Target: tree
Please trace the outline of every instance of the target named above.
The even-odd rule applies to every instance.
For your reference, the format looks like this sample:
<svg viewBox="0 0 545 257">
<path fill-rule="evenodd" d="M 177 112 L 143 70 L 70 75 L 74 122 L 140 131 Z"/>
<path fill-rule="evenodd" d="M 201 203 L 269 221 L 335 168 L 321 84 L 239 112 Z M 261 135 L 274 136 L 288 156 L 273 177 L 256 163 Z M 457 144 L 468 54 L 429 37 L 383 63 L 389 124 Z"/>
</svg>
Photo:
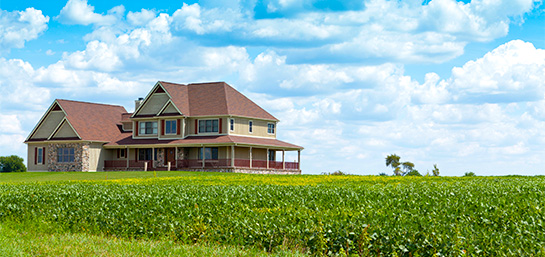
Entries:
<svg viewBox="0 0 545 257">
<path fill-rule="evenodd" d="M 0 157 L 0 172 L 25 172 L 27 171 L 23 158 L 20 157 L 15 155 L 10 155 L 12 156 Z"/>
<path fill-rule="evenodd" d="M 414 170 L 415 165 L 411 162 L 403 162 L 402 164 L 404 172 L 403 175 L 407 175 L 410 172 Z"/>
<path fill-rule="evenodd" d="M 477 175 L 473 172 L 467 172 L 462 176 L 467 177 L 473 177 Z"/>
<path fill-rule="evenodd" d="M 423 176 L 416 170 L 414 169 L 409 172 L 407 172 L 405 176 Z"/>
<path fill-rule="evenodd" d="M 439 176 L 439 170 L 436 163 L 435 165 L 434 163 L 434 169 L 432 170 L 433 176 Z"/>
<path fill-rule="evenodd" d="M 400 157 L 395 154 L 391 154 L 386 157 L 386 166 L 394 169 L 394 175 L 398 176 L 401 175 L 400 163 Z"/>
</svg>

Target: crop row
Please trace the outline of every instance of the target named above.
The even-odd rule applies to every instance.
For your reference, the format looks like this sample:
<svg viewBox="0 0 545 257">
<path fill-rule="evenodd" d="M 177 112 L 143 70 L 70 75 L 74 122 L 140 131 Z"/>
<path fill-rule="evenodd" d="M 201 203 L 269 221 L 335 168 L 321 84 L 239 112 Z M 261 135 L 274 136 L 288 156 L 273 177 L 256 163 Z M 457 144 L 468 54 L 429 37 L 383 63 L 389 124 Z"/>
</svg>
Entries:
<svg viewBox="0 0 545 257">
<path fill-rule="evenodd" d="M 421 179 L 375 183 L 356 182 L 341 184 L 318 183 L 290 185 L 263 184 L 259 185 L 236 184 L 237 176 L 231 176 L 234 184 L 230 185 L 226 175 L 220 184 L 196 182 L 190 178 L 136 180 L 111 182 L 75 182 L 19 184 L 0 184 L 0 219 L 5 220 L 50 222 L 66 231 L 101 234 L 130 238 L 171 239 L 184 243 L 206 242 L 256 247 L 271 252 L 281 246 L 317 255 L 325 255 L 342 252 L 366 256 L 431 256 L 489 255 L 504 256 L 545 254 L 544 214 L 545 179 L 538 177 L 517 177 L 494 179 L 483 178 L 465 179 Z M 274 181 L 275 176 L 263 177 Z"/>
</svg>

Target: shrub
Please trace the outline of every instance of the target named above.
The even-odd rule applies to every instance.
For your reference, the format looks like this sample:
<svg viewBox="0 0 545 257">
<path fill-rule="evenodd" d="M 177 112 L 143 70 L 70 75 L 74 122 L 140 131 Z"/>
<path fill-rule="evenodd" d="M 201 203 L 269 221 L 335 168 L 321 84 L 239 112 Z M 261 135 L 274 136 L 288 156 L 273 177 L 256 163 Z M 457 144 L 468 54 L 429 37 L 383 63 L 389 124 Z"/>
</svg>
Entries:
<svg viewBox="0 0 545 257">
<path fill-rule="evenodd" d="M 23 158 L 20 157 L 15 155 L 10 155 L 12 156 L 0 157 L 0 172 L 25 172 L 27 171 Z"/>
<path fill-rule="evenodd" d="M 467 172 L 462 176 L 467 177 L 473 177 L 477 175 L 473 172 Z"/>
<path fill-rule="evenodd" d="M 412 170 L 410 171 L 405 175 L 408 176 L 423 176 L 416 170 Z"/>
</svg>

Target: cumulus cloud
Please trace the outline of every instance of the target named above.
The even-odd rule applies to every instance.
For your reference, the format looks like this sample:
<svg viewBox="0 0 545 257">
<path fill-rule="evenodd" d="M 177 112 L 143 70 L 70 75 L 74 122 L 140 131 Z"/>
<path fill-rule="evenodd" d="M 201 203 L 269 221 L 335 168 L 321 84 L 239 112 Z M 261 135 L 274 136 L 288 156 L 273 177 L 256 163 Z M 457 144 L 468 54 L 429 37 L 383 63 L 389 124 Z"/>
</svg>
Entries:
<svg viewBox="0 0 545 257">
<path fill-rule="evenodd" d="M 41 10 L 37 10 L 33 8 L 28 8 L 23 11 L 15 11 L 11 12 L 0 10 L 0 52 L 8 50 L 11 48 L 23 48 L 25 42 L 35 39 L 47 29 L 47 24 L 49 20 L 49 17 L 43 15 Z"/>
<path fill-rule="evenodd" d="M 90 25 L 90 24 L 99 25 L 109 25 L 114 24 L 117 20 L 119 15 L 124 14 L 124 6 L 118 6 L 111 9 L 106 15 L 100 14 L 94 12 L 94 6 L 89 5 L 86 0 L 69 0 L 60 12 L 60 13 L 56 18 L 61 22 L 67 24 Z"/>
</svg>

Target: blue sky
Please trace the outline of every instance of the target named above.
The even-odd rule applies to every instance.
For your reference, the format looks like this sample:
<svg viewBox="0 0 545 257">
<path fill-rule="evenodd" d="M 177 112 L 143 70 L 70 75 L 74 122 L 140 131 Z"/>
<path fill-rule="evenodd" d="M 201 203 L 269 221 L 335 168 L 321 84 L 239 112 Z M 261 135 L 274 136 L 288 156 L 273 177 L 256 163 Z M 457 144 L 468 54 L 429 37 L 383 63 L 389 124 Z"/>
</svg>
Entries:
<svg viewBox="0 0 545 257">
<path fill-rule="evenodd" d="M 226 81 L 280 119 L 277 138 L 304 146 L 302 157 L 303 172 L 313 174 L 338 170 L 354 174 L 393 173 L 384 164 L 385 155 L 396 153 L 405 161 L 412 161 L 422 174 L 438 165 L 442 174 L 454 176 L 472 171 L 480 175 L 545 174 L 545 12 L 541 1 L 528 0 L 486 1 L 455 1 L 451 0 L 405 1 L 370 0 L 360 1 L 285 0 L 255 1 L 81 1 L 0 1 L 0 156 L 15 154 L 26 158 L 26 146 L 22 143 L 52 101 L 57 98 L 124 105 L 131 112 L 135 98 L 144 96 L 157 80 L 185 83 L 212 81 Z"/>
</svg>

